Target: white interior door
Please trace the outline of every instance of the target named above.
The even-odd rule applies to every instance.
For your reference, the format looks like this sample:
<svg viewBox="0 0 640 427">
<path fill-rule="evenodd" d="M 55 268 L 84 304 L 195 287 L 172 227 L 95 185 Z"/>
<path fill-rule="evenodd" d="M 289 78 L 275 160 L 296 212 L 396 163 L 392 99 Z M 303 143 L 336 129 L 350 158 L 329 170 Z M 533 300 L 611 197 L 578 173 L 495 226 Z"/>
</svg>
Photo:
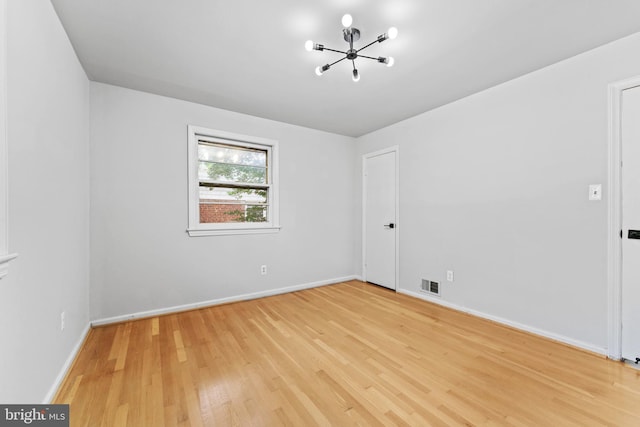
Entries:
<svg viewBox="0 0 640 427">
<path fill-rule="evenodd" d="M 396 241 L 397 226 L 396 209 L 397 198 L 396 189 L 396 160 L 397 152 L 393 150 L 365 155 L 363 168 L 364 172 L 364 273 L 366 281 L 392 289 L 396 290 Z"/>
<path fill-rule="evenodd" d="M 621 148 L 622 162 L 621 174 L 622 192 L 622 303 L 622 358 L 636 362 L 640 355 L 640 86 L 622 91 L 622 144 Z"/>
</svg>

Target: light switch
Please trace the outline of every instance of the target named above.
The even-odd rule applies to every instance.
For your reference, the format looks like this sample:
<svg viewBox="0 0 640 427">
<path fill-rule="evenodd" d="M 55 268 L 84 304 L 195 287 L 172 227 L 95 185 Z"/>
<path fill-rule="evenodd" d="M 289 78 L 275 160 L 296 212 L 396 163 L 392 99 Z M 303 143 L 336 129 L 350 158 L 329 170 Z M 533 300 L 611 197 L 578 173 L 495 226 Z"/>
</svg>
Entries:
<svg viewBox="0 0 640 427">
<path fill-rule="evenodd" d="M 592 201 L 598 201 L 602 199 L 602 188 L 601 184 L 591 184 L 593 185 L 589 185 L 589 200 Z"/>
</svg>

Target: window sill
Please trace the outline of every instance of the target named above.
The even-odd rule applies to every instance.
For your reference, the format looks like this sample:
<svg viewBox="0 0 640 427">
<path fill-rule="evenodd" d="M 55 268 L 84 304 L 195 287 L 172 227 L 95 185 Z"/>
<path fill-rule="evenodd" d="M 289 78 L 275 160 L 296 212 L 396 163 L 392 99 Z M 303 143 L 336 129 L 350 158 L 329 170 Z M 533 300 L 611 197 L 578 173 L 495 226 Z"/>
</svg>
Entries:
<svg viewBox="0 0 640 427">
<path fill-rule="evenodd" d="M 276 233 L 280 231 L 281 226 L 272 226 L 268 227 L 251 228 L 207 229 L 187 229 L 187 233 L 188 233 L 190 237 L 201 237 L 205 236 L 226 235 L 234 235 L 257 234 L 261 234 Z"/>
<path fill-rule="evenodd" d="M 5 277 L 8 273 L 8 266 L 9 262 L 16 258 L 17 258 L 18 254 L 14 253 L 15 254 L 11 254 L 0 256 L 0 280 Z"/>
</svg>

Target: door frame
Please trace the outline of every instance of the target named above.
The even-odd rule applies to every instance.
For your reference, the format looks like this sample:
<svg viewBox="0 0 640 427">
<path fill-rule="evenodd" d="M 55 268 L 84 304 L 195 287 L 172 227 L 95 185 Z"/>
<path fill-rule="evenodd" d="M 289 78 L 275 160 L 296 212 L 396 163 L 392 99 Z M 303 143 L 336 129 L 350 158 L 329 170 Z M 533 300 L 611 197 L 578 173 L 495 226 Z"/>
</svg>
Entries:
<svg viewBox="0 0 640 427">
<path fill-rule="evenodd" d="M 622 203 L 621 168 L 622 154 L 621 150 L 622 138 L 621 128 L 622 122 L 622 101 L 623 91 L 640 85 L 640 76 L 608 84 L 608 170 L 609 174 L 608 191 L 608 259 L 607 271 L 608 299 L 608 335 L 607 356 L 611 359 L 622 360 L 622 239 L 620 234 L 622 229 Z"/>
<path fill-rule="evenodd" d="M 399 209 L 399 146 L 395 145 L 378 151 L 363 154 L 362 159 L 362 275 L 363 281 L 367 282 L 366 259 L 366 243 L 367 239 L 366 230 L 367 208 L 366 210 L 367 194 L 367 185 L 366 168 L 367 160 L 371 158 L 390 153 L 395 153 L 395 224 L 395 278 L 394 292 L 398 290 L 399 284 L 399 255 L 400 251 L 399 228 L 400 230 Z"/>
<path fill-rule="evenodd" d="M 0 279 L 7 275 L 9 262 L 17 257 L 17 254 L 13 254 L 9 253 L 9 248 L 8 237 L 9 233 L 8 222 L 8 199 L 9 189 L 8 184 L 9 180 L 8 141 L 8 87 L 7 83 L 8 61 L 8 0 L 0 0 L 0 179 Z"/>
</svg>

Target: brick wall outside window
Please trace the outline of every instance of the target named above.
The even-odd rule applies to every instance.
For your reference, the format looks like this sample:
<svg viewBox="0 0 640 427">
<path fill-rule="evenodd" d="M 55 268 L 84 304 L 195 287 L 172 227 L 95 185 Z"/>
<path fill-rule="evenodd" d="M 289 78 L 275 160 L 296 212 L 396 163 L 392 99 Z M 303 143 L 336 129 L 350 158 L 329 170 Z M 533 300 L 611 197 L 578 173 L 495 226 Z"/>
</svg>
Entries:
<svg viewBox="0 0 640 427">
<path fill-rule="evenodd" d="M 200 223 L 221 223 L 242 222 L 238 220 L 240 212 L 244 212 L 245 208 L 243 204 L 233 203 L 235 204 L 221 204 L 201 202 L 199 206 L 200 216 Z"/>
</svg>

